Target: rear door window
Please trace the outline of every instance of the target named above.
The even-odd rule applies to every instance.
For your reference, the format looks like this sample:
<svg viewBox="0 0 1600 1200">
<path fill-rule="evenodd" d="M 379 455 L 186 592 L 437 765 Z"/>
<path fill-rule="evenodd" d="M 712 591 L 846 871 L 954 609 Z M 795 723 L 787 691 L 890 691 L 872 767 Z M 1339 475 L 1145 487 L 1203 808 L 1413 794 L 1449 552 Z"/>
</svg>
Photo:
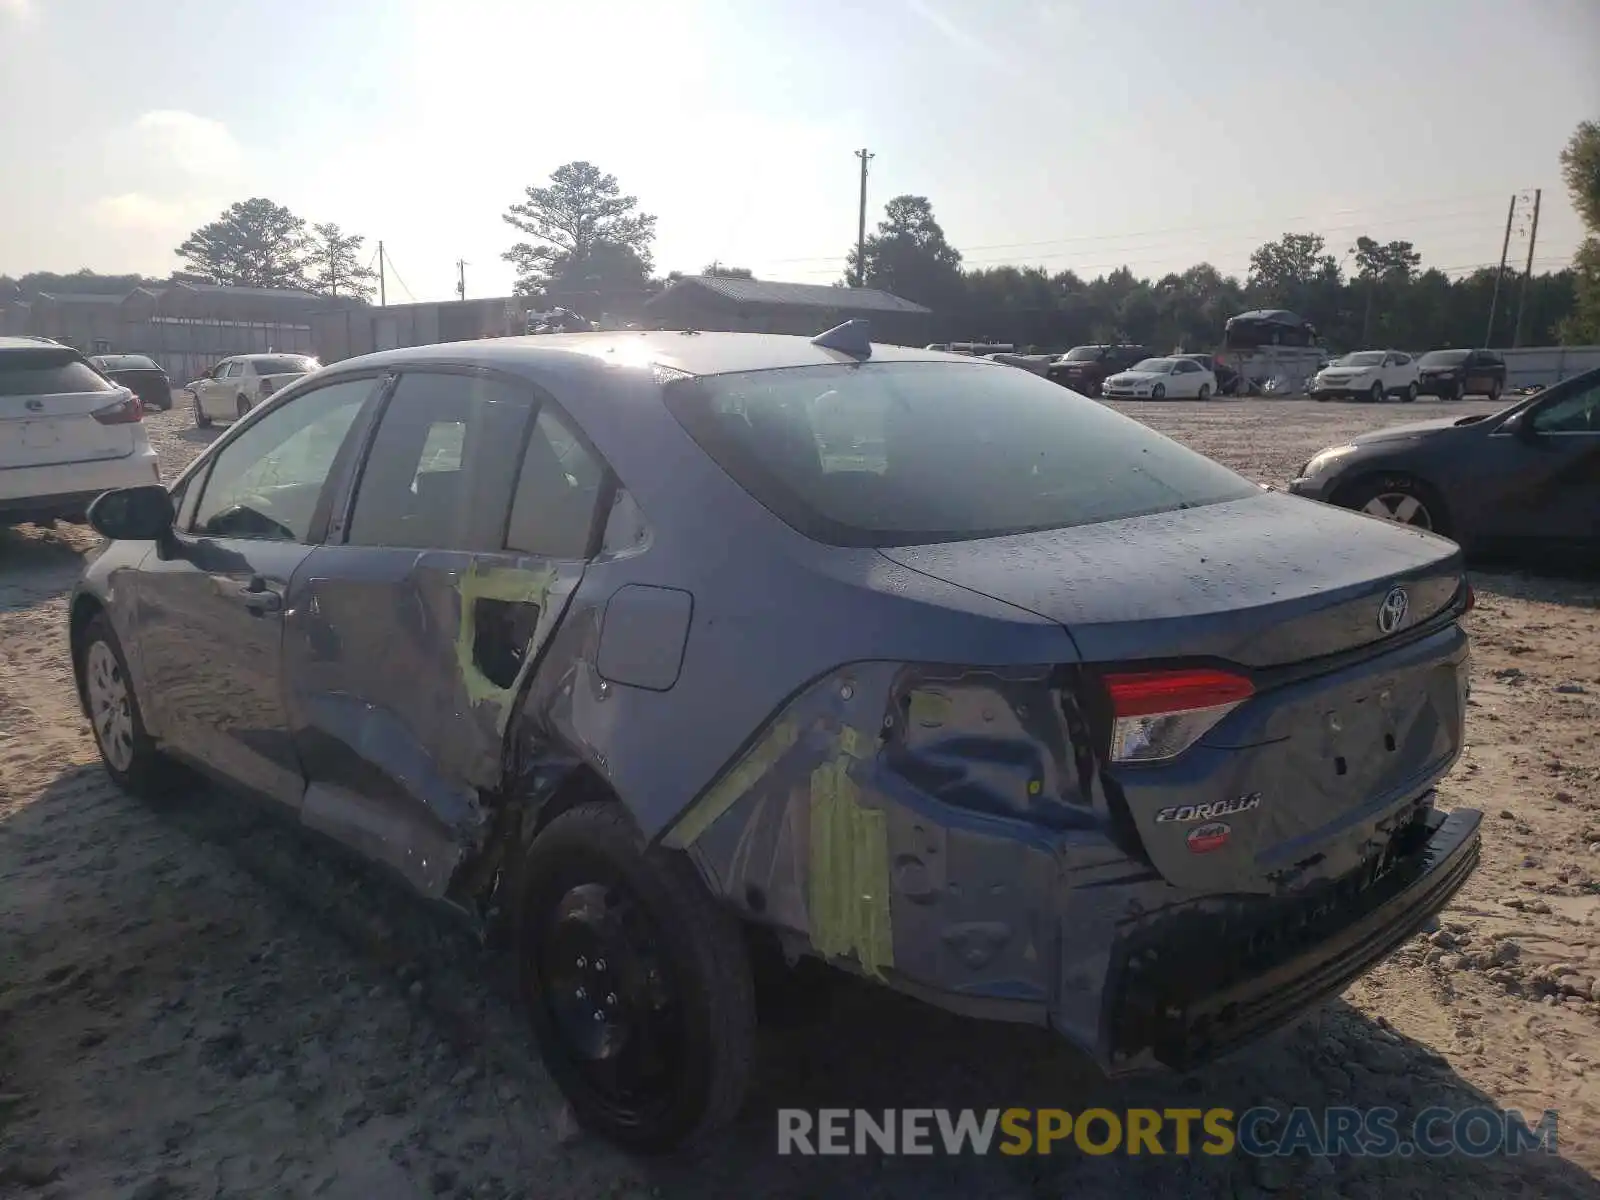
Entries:
<svg viewBox="0 0 1600 1200">
<path fill-rule="evenodd" d="M 33 396 L 106 392 L 115 390 L 116 386 L 96 371 L 87 361 L 70 351 L 40 349 L 0 352 L 0 396 Z"/>
<path fill-rule="evenodd" d="M 488 552 L 501 550 L 525 432 L 534 407 L 532 394 L 502 381 L 481 375 L 422 371 L 403 373 L 381 418 L 357 486 L 347 542 L 352 545 L 423 549 L 430 548 Z"/>
<path fill-rule="evenodd" d="M 1124 416 L 1029 373 L 987 363 L 870 362 L 749 372 L 675 381 L 665 386 L 667 406 L 708 454 L 759 502 L 806 535 L 831 544 L 888 546 L 959 540 L 1086 524 L 1258 496 L 1261 490 L 1233 472 Z"/>
<path fill-rule="evenodd" d="M 550 403 L 542 407 L 531 434 L 518 481 L 506 539 L 506 548 L 528 554 L 561 559 L 579 559 L 586 556 L 606 471 L 600 459 L 580 440 L 569 421 Z"/>
</svg>

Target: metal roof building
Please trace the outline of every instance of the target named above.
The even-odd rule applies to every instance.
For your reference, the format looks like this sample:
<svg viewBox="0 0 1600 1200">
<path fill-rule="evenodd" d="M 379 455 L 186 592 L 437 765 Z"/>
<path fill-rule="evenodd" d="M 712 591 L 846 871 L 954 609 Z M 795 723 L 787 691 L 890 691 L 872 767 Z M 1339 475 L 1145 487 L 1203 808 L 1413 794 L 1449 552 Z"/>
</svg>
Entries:
<svg viewBox="0 0 1600 1200">
<path fill-rule="evenodd" d="M 650 323 L 658 327 L 791 334 L 812 334 L 851 318 L 866 318 L 871 322 L 874 340 L 918 345 L 927 341 L 932 311 L 921 305 L 878 289 L 764 281 L 716 276 L 687 276 L 677 281 L 643 305 Z"/>
</svg>

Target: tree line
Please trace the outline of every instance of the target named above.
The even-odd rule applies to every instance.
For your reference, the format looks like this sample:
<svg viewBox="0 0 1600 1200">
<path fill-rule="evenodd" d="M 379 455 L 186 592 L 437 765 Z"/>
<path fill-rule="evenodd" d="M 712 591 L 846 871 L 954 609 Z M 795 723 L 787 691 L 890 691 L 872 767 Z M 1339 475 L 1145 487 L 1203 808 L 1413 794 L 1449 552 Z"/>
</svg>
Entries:
<svg viewBox="0 0 1600 1200">
<path fill-rule="evenodd" d="M 904 195 L 890 199 L 874 232 L 846 254 L 842 288 L 857 280 L 930 307 L 935 337 L 1055 348 L 1080 343 L 1127 341 L 1163 348 L 1206 349 L 1217 343 L 1227 317 L 1252 308 L 1287 308 L 1313 323 L 1332 346 L 1445 347 L 1600 343 L 1600 121 L 1582 122 L 1560 155 L 1562 176 L 1588 234 L 1569 268 L 1528 277 L 1508 266 L 1492 306 L 1498 270 L 1485 267 L 1456 278 L 1425 264 L 1413 242 L 1358 237 L 1341 258 L 1317 232 L 1288 232 L 1254 250 L 1243 280 L 1203 263 L 1156 278 L 1139 278 L 1126 266 L 1089 280 L 1072 271 L 1029 266 L 967 267 L 940 227 L 928 197 Z M 501 215 L 522 236 L 502 256 L 516 268 L 516 292 L 586 313 L 637 314 L 643 301 L 683 274 L 653 275 L 656 220 L 606 172 L 586 160 L 564 164 Z M 360 260 L 364 239 L 333 224 L 311 224 L 269 199 L 243 200 L 191 234 L 176 250 L 185 268 L 173 277 L 244 286 L 297 288 L 369 301 L 377 275 Z M 100 277 L 84 270 L 75 275 L 0 276 L 0 292 L 125 290 L 146 281 L 137 276 Z M 714 262 L 702 274 L 751 279 L 750 269 Z"/>
</svg>

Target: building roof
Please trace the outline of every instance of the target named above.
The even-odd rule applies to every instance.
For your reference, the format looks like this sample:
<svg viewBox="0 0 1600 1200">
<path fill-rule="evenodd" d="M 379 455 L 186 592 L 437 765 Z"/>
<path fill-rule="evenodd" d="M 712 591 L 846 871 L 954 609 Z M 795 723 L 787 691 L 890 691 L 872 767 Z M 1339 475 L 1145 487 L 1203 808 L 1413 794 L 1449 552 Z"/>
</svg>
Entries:
<svg viewBox="0 0 1600 1200">
<path fill-rule="evenodd" d="M 65 304 L 87 304 L 116 305 L 122 302 L 124 294 L 54 293 L 39 292 L 37 298 Z"/>
<path fill-rule="evenodd" d="M 754 280 L 713 276 L 687 276 L 646 304 L 646 308 L 670 294 L 677 287 L 696 286 L 737 304 L 748 304 L 842 310 L 925 314 L 931 312 L 927 308 L 881 290 L 868 288 L 844 288 L 822 285 Z"/>
<path fill-rule="evenodd" d="M 185 282 L 179 282 L 170 286 L 188 289 L 202 294 L 321 301 L 327 298 L 304 290 L 288 288 L 265 288 Z"/>
</svg>

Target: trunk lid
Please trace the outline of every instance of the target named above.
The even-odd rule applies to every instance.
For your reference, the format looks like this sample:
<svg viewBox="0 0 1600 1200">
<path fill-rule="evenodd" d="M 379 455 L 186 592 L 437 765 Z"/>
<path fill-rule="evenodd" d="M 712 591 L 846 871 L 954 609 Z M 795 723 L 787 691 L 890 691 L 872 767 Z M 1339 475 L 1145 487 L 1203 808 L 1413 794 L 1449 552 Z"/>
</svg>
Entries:
<svg viewBox="0 0 1600 1200">
<path fill-rule="evenodd" d="M 92 413 L 116 403 L 127 390 L 108 386 L 108 390 L 31 396 L 0 394 L 0 469 L 28 468 L 121 458 L 135 451 L 137 424 L 101 424 Z"/>
<path fill-rule="evenodd" d="M 1448 623 L 1421 637 L 1407 633 L 1454 603 L 1463 581 L 1459 548 L 1442 538 L 1299 498 L 1264 492 L 1260 497 L 1083 527 L 976 542 L 882 550 L 901 564 L 1046 616 L 1068 628 L 1085 661 L 1141 670 L 1183 661 L 1232 663 L 1254 679 L 1257 692 L 1174 758 L 1148 762 L 1105 762 L 1106 786 L 1121 797 L 1150 861 L 1172 885 L 1205 893 L 1278 893 L 1381 863 L 1423 798 L 1460 753 L 1465 706 L 1467 641 L 1458 624 Z M 1406 591 L 1406 611 L 1392 628 L 1380 623 L 1380 609 L 1396 587 Z"/>
<path fill-rule="evenodd" d="M 1264 491 L 1246 499 L 1110 522 L 992 539 L 883 549 L 879 552 L 904 566 L 1030 611 L 1066 626 L 1086 662 L 1130 662 L 1178 658 L 1219 659 L 1252 668 L 1278 666 L 1333 655 L 1377 642 L 1388 635 L 1378 624 L 1379 605 L 1397 584 L 1407 591 L 1407 608 L 1398 633 L 1448 607 L 1463 579 L 1460 550 L 1454 543 L 1424 532 L 1282 493 Z"/>
</svg>

